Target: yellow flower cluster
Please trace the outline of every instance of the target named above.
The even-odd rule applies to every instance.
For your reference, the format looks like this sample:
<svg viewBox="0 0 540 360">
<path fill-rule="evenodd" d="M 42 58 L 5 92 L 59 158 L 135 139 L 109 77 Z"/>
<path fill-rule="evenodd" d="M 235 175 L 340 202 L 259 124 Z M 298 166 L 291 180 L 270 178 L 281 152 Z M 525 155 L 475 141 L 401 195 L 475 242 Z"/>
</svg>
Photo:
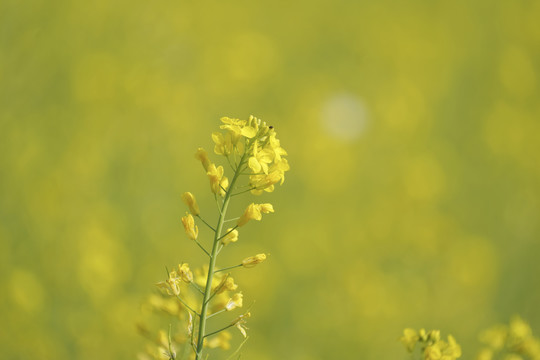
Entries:
<svg viewBox="0 0 540 360">
<path fill-rule="evenodd" d="M 251 203 L 246 209 L 242 216 L 238 219 L 237 224 L 238 227 L 245 225 L 249 220 L 255 220 L 260 221 L 262 218 L 262 213 L 268 214 L 274 212 L 273 206 L 269 203 L 263 204 L 257 204 Z"/>
<path fill-rule="evenodd" d="M 427 332 L 423 328 L 418 331 L 410 328 L 406 328 L 403 335 L 400 340 L 405 346 L 409 352 L 413 352 L 417 343 L 421 343 L 421 350 L 424 360 L 454 360 L 462 356 L 461 347 L 458 345 L 453 336 L 449 335 L 446 341 L 440 339 L 440 330 L 434 330 Z"/>
<path fill-rule="evenodd" d="M 288 153 L 282 148 L 274 128 L 268 125 L 255 117 L 250 116 L 249 120 L 242 120 L 225 117 L 221 119 L 222 125 L 219 127 L 227 132 L 225 134 L 218 132 L 212 133 L 212 138 L 215 144 L 214 153 L 228 157 L 232 155 L 235 157 L 244 155 L 248 156 L 247 166 L 251 172 L 249 183 L 253 194 L 260 195 L 263 191 L 272 192 L 275 184 L 279 182 L 284 183 L 285 174 L 290 168 L 287 159 L 284 158 Z M 205 158 L 200 151 L 196 155 L 198 159 L 204 162 Z"/>
<path fill-rule="evenodd" d="M 184 263 L 178 265 L 178 271 L 174 270 L 168 273 L 168 280 L 155 284 L 160 288 L 165 289 L 169 295 L 176 295 L 176 296 L 180 294 L 180 285 L 182 281 L 190 284 L 193 280 L 193 275 L 189 268 L 188 264 Z"/>
<path fill-rule="evenodd" d="M 520 360 L 525 359 L 540 360 L 540 340 L 533 336 L 530 326 L 518 316 L 514 316 L 511 320 L 509 325 L 497 325 L 484 331 L 480 335 L 480 340 L 485 346 L 478 354 L 476 360 L 490 360 L 498 358 L 503 355 L 505 359 L 511 359 Z"/>
<path fill-rule="evenodd" d="M 224 327 L 216 329 L 213 323 L 207 326 L 207 320 L 211 317 L 236 310 L 243 307 L 243 296 L 233 278 L 226 271 L 237 268 L 251 268 L 265 261 L 267 255 L 262 253 L 251 256 L 231 266 L 221 267 L 217 266 L 217 257 L 226 246 L 239 240 L 239 229 L 252 220 L 261 221 L 264 214 L 274 213 L 273 205 L 269 203 L 250 203 L 239 217 L 227 219 L 227 210 L 231 199 L 237 195 L 250 192 L 257 195 L 267 192 L 273 192 L 275 183 L 284 182 L 285 172 L 290 169 L 285 157 L 287 153 L 281 146 L 274 128 L 252 116 L 247 120 L 222 118 L 220 127 L 221 131 L 212 133 L 215 154 L 225 157 L 233 172 L 232 176 L 226 177 L 224 166 L 213 163 L 203 148 L 198 149 L 195 156 L 202 164 L 218 207 L 218 223 L 212 226 L 204 219 L 195 196 L 190 192 L 186 192 L 180 197 L 190 211 L 181 219 L 186 236 L 195 242 L 208 257 L 208 264 L 191 272 L 188 264 L 183 263 L 173 270 L 167 273 L 167 279 L 156 284 L 162 290 L 161 297 L 153 296 L 151 308 L 174 316 L 187 323 L 185 329 L 172 336 L 169 329 L 168 338 L 163 336 L 156 343 L 162 357 L 174 358 L 175 347 L 181 345 L 186 349 L 193 349 L 190 359 L 201 360 L 206 357 L 205 348 L 220 348 L 225 350 L 230 348 L 231 334 L 226 330 L 234 326 L 246 338 L 246 320 L 251 316 L 249 312 L 239 316 L 231 323 Z M 199 229 L 195 221 L 204 223 L 213 233 L 212 239 L 205 241 L 199 241 Z M 224 224 L 236 220 L 235 225 L 224 230 Z M 154 346 L 153 351 L 147 353 L 154 358 L 157 358 Z M 243 176 L 248 177 L 242 185 L 238 184 Z M 173 302 L 166 296 L 173 296 Z"/>
</svg>

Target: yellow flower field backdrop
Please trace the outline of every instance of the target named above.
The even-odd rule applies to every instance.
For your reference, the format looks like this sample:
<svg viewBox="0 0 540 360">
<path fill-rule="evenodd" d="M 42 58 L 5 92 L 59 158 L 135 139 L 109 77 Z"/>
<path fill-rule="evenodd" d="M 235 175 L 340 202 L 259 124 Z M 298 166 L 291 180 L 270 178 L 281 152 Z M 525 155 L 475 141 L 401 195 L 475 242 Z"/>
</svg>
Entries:
<svg viewBox="0 0 540 360">
<path fill-rule="evenodd" d="M 292 166 L 285 183 L 271 195 L 275 211 L 260 223 L 246 225 L 236 245 L 236 256 L 271 253 L 264 264 L 235 273 L 246 303 L 254 303 L 242 359 L 407 359 L 399 339 L 404 327 L 436 328 L 453 335 L 462 346 L 465 359 L 472 359 L 480 347 L 476 338 L 480 330 L 519 314 L 539 333 L 540 221 L 540 1 L 297 1 L 202 1 L 0 1 L 0 320 L 0 356 L 7 359 L 132 359 L 145 346 L 134 325 L 141 319 L 141 304 L 165 275 L 164 267 L 184 261 L 203 263 L 199 248 L 186 238 L 180 220 L 186 209 L 179 196 L 186 190 L 196 194 L 202 211 L 215 208 L 206 177 L 194 156 L 197 147 L 214 148 L 210 135 L 223 115 L 246 119 L 252 114 L 275 126 Z M 249 200 L 230 209 L 240 214 Z"/>
</svg>

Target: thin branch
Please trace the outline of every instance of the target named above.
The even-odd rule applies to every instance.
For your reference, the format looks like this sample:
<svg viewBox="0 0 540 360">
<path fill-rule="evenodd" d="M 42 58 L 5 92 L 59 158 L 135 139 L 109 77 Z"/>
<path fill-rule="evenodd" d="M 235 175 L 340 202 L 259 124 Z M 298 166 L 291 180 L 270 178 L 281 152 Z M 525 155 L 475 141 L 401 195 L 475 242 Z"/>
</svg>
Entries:
<svg viewBox="0 0 540 360">
<path fill-rule="evenodd" d="M 216 334 L 229 328 L 233 326 L 235 326 L 235 324 L 233 323 L 216 331 L 209 333 L 203 336 L 205 337 L 205 338 Z"/>
<path fill-rule="evenodd" d="M 231 196 L 235 196 L 245 193 L 249 191 L 255 190 L 258 188 L 256 187 L 252 187 L 248 189 L 237 193 L 231 195 Z"/>
<path fill-rule="evenodd" d="M 189 283 L 198 291 L 202 294 L 204 295 L 204 291 L 196 284 L 192 281 Z"/>
<path fill-rule="evenodd" d="M 226 311 L 226 309 L 221 309 L 223 310 L 218 311 L 207 316 L 207 320 L 208 319 L 214 316 L 222 313 Z"/>
<path fill-rule="evenodd" d="M 226 157 L 228 162 L 230 166 L 234 173 L 236 170 L 234 166 L 233 166 L 230 160 L 230 157 L 228 156 Z"/>
<path fill-rule="evenodd" d="M 210 257 L 211 257 L 210 253 L 207 251 L 199 241 L 195 239 L 196 240 L 194 240 L 199 247 Z"/>
<path fill-rule="evenodd" d="M 189 310 L 191 311 L 196 315 L 200 317 L 200 314 L 198 313 L 194 310 L 188 305 L 187 304 L 179 295 L 176 295 L 177 299 Z"/>
<path fill-rule="evenodd" d="M 243 264 L 240 264 L 236 265 L 228 267 L 221 269 L 216 270 L 215 269 L 214 274 L 220 272 L 225 271 L 239 267 L 243 266 Z"/>
<path fill-rule="evenodd" d="M 199 215 L 197 215 L 198 218 L 213 231 L 216 232 L 215 228 L 214 228 Z"/>
<path fill-rule="evenodd" d="M 231 233 L 232 232 L 237 228 L 238 228 L 238 225 L 237 225 L 231 229 L 225 234 L 216 240 L 216 241 L 220 241 L 221 240 Z"/>
</svg>

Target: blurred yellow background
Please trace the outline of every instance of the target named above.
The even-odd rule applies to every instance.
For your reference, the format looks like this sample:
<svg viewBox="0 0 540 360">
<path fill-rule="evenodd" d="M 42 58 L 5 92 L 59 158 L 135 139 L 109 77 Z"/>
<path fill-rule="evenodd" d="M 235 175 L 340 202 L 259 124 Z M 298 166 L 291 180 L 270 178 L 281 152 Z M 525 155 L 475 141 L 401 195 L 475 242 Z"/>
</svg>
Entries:
<svg viewBox="0 0 540 360">
<path fill-rule="evenodd" d="M 540 332 L 540 263 L 540 108 L 538 79 L 540 59 L 540 1 L 494 1 L 265 1 L 26 1 L 0 1 L 0 333 L 0 354 L 3 359 L 131 359 L 145 345 L 134 329 L 144 299 L 164 276 L 164 268 L 185 260 L 195 267 L 204 261 L 198 248 L 185 238 L 179 218 L 186 212 L 179 195 L 186 190 L 196 194 L 203 209 L 214 209 L 207 179 L 193 155 L 199 145 L 212 150 L 210 135 L 217 127 L 221 116 L 246 118 L 252 114 L 275 126 L 292 166 L 284 186 L 256 200 L 274 203 L 276 213 L 246 227 L 230 257 L 242 258 L 257 252 L 272 253 L 267 263 L 236 276 L 248 303 L 256 299 L 249 325 L 251 338 L 244 348 L 244 359 L 404 359 L 408 357 L 398 339 L 404 327 L 440 328 L 444 334 L 452 333 L 463 346 L 465 360 L 474 357 L 479 330 L 518 313 Z M 243 197 L 237 209 L 254 200 Z"/>
</svg>

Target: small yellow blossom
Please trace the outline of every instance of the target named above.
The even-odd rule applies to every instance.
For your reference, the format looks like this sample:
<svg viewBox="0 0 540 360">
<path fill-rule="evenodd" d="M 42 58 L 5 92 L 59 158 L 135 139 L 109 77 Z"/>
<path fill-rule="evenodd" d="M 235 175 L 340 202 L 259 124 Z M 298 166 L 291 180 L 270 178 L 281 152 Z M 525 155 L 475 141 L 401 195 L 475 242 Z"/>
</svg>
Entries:
<svg viewBox="0 0 540 360">
<path fill-rule="evenodd" d="M 404 331 L 404 335 L 402 336 L 400 340 L 405 346 L 409 352 L 412 352 L 416 343 L 419 339 L 418 332 L 417 334 L 416 330 L 410 328 L 406 328 Z"/>
<path fill-rule="evenodd" d="M 233 321 L 234 326 L 239 330 L 244 337 L 245 338 L 247 337 L 247 333 L 246 330 L 249 329 L 245 326 L 246 322 L 246 319 L 250 317 L 252 313 L 248 312 L 244 314 L 239 316 L 238 318 Z"/>
<path fill-rule="evenodd" d="M 438 342 L 440 339 L 440 330 L 433 330 L 428 333 L 428 340 L 434 342 Z"/>
<path fill-rule="evenodd" d="M 190 214 L 186 214 L 186 216 L 182 217 L 182 222 L 186 233 L 189 238 L 193 240 L 196 240 L 198 236 L 198 228 L 195 224 L 193 216 Z"/>
<path fill-rule="evenodd" d="M 438 345 L 439 344 L 432 344 L 434 345 L 427 346 L 424 351 L 424 359 L 427 360 L 437 360 L 441 359 L 442 353 L 441 355 L 441 350 Z"/>
<path fill-rule="evenodd" d="M 274 158 L 276 163 L 281 161 L 282 160 L 282 156 L 286 156 L 287 152 L 280 145 L 280 140 L 276 138 L 276 132 L 272 129 L 269 136 L 269 146 L 271 150 L 272 150 L 274 154 Z"/>
<path fill-rule="evenodd" d="M 241 129 L 246 125 L 246 121 L 244 120 L 235 119 L 226 117 L 222 117 L 220 120 L 224 125 L 220 125 L 220 129 L 225 129 L 230 131 L 238 135 L 241 135 Z"/>
<path fill-rule="evenodd" d="M 197 202 L 193 194 L 189 192 L 185 192 L 182 196 L 182 198 L 183 202 L 187 205 L 192 215 L 196 216 L 200 214 L 200 210 Z"/>
<path fill-rule="evenodd" d="M 246 209 L 243 215 L 239 219 L 237 223 L 239 227 L 244 225 L 250 220 L 255 220 L 259 221 L 263 218 L 261 213 L 269 213 L 274 212 L 273 206 L 269 203 L 261 204 L 257 204 L 251 203 Z"/>
<path fill-rule="evenodd" d="M 270 149 L 262 148 L 264 149 L 259 149 L 258 143 L 256 140 L 253 149 L 253 154 L 249 159 L 248 164 L 253 173 L 258 173 L 262 171 L 266 174 L 268 174 L 268 169 L 274 158 L 274 152 Z"/>
<path fill-rule="evenodd" d="M 224 245 L 227 245 L 232 242 L 236 242 L 237 241 L 239 237 L 239 233 L 238 230 L 230 228 L 227 231 L 225 236 L 221 239 L 221 243 Z"/>
<path fill-rule="evenodd" d="M 220 293 L 227 291 L 235 291 L 238 287 L 238 285 L 234 283 L 234 279 L 233 278 L 229 276 L 230 277 L 225 277 L 224 279 L 218 288 Z"/>
<path fill-rule="evenodd" d="M 234 144 L 233 139 L 231 133 L 227 133 L 224 135 L 219 132 L 212 133 L 212 138 L 215 144 L 214 150 L 215 154 L 227 156 L 230 155 L 233 151 Z"/>
<path fill-rule="evenodd" d="M 156 284 L 159 288 L 162 288 L 166 290 L 169 295 L 179 295 L 180 293 L 180 279 L 177 274 L 176 271 L 171 271 L 168 278 L 165 282 L 161 282 Z"/>
<path fill-rule="evenodd" d="M 220 196 L 224 196 L 229 183 L 227 177 L 224 176 L 224 170 L 222 166 L 215 167 L 215 164 L 210 164 L 208 168 L 207 174 L 210 180 L 210 184 L 212 192 Z"/>
<path fill-rule="evenodd" d="M 266 254 L 262 253 L 251 257 L 245 258 L 242 262 L 242 266 L 246 268 L 250 268 L 255 266 L 265 261 L 266 259 Z"/>
<path fill-rule="evenodd" d="M 454 337 L 452 335 L 448 335 L 448 341 L 447 346 L 444 350 L 443 353 L 445 356 L 449 356 L 450 358 L 455 359 L 461 357 L 462 354 L 461 347 L 456 341 Z"/>
<path fill-rule="evenodd" d="M 261 212 L 266 214 L 274 212 L 273 205 L 269 203 L 259 204 L 260 210 Z"/>
<path fill-rule="evenodd" d="M 187 263 L 183 263 L 178 265 L 178 272 L 180 277 L 183 281 L 187 283 L 191 283 L 193 280 L 193 275 Z"/>
<path fill-rule="evenodd" d="M 267 174 L 251 175 L 249 184 L 252 188 L 251 193 L 255 195 L 259 195 L 263 193 L 263 191 L 269 192 L 273 192 L 275 184 L 279 182 L 283 177 L 283 173 L 276 171 Z"/>
<path fill-rule="evenodd" d="M 228 312 L 229 311 L 236 309 L 238 307 L 242 307 L 243 305 L 243 294 L 241 293 L 235 293 L 232 298 L 231 297 L 225 306 L 225 308 Z"/>
<path fill-rule="evenodd" d="M 208 168 L 211 163 L 207 153 L 203 148 L 198 148 L 198 149 L 195 155 L 195 158 L 199 160 L 202 164 L 205 171 L 208 171 Z"/>
</svg>

